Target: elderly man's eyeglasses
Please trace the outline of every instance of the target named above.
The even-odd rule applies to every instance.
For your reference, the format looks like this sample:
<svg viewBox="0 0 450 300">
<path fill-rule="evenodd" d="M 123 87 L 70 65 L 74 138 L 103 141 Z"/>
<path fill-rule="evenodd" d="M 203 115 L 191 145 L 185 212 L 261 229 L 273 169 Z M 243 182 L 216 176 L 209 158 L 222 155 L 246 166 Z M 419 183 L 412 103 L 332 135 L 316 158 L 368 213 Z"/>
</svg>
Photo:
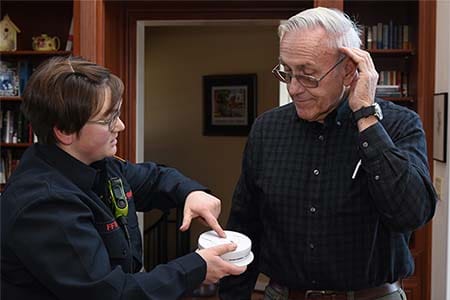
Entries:
<svg viewBox="0 0 450 300">
<path fill-rule="evenodd" d="M 110 131 L 113 131 L 119 119 L 121 111 L 119 110 L 114 111 L 110 118 L 106 119 L 96 120 L 90 120 L 86 122 L 96 124 L 107 126 Z"/>
<path fill-rule="evenodd" d="M 289 72 L 284 71 L 284 66 L 281 64 L 279 64 L 273 68 L 272 72 L 277 79 L 283 83 L 290 84 L 293 77 L 302 85 L 307 88 L 314 88 L 318 87 L 321 80 L 323 79 L 333 70 L 344 60 L 346 56 L 342 56 L 326 73 L 319 78 L 316 78 L 312 76 L 300 74 L 296 75 Z"/>
</svg>

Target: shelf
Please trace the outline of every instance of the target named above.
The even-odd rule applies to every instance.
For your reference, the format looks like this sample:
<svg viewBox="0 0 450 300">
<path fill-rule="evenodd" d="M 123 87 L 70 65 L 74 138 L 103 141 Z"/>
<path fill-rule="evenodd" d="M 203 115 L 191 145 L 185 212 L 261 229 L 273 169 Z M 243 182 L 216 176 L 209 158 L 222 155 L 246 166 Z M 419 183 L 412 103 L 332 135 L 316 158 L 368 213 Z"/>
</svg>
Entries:
<svg viewBox="0 0 450 300">
<path fill-rule="evenodd" d="M 32 143 L 7 143 L 1 142 L 0 145 L 3 149 L 3 147 L 14 148 L 24 148 L 28 147 L 32 145 Z"/>
<path fill-rule="evenodd" d="M 412 49 L 366 49 L 370 54 L 382 56 L 410 56 L 415 54 L 415 51 Z"/>
<path fill-rule="evenodd" d="M 413 103 L 415 102 L 413 97 L 388 97 L 376 96 L 378 97 L 388 101 L 397 102 L 409 102 Z"/>
<path fill-rule="evenodd" d="M 0 101 L 20 101 L 18 102 L 22 101 L 22 97 L 18 96 L 0 96 Z"/>
<path fill-rule="evenodd" d="M 15 51 L 0 51 L 0 56 L 53 56 L 57 55 L 58 56 L 62 56 L 71 55 L 72 51 L 45 51 L 25 50 L 17 50 Z"/>
</svg>

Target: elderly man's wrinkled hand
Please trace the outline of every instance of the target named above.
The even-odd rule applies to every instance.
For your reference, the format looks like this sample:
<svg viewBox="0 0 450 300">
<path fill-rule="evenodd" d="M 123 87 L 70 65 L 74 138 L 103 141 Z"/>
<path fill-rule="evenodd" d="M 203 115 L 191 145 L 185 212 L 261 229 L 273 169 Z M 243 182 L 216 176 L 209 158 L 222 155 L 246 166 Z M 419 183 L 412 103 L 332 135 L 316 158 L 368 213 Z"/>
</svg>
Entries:
<svg viewBox="0 0 450 300">
<path fill-rule="evenodd" d="M 349 105 L 352 111 L 356 111 L 361 108 L 369 106 L 374 103 L 375 96 L 379 75 L 375 68 L 372 58 L 368 52 L 357 48 L 351 48 L 341 47 L 339 50 L 352 60 L 356 64 L 357 71 L 350 88 L 349 97 Z"/>
</svg>

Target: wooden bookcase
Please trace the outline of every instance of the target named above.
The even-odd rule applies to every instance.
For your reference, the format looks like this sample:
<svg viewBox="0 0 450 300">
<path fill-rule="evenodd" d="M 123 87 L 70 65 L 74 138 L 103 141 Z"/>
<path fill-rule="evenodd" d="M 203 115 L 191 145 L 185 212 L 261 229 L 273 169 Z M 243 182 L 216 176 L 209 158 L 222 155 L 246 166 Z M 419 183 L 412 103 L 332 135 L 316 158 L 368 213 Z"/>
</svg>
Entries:
<svg viewBox="0 0 450 300">
<path fill-rule="evenodd" d="M 5 62 L 9 65 L 15 67 L 18 75 L 20 72 L 19 62 L 26 64 L 30 74 L 42 61 L 56 55 L 61 56 L 69 56 L 72 51 L 36 51 L 32 50 L 32 37 L 45 33 L 52 37 L 57 35 L 61 42 L 60 49 L 65 49 L 73 13 L 73 5 L 72 1 L 2 1 L 1 18 L 7 13 L 11 19 L 21 31 L 17 36 L 17 51 L 0 51 L 0 61 Z M 21 119 L 19 112 L 22 99 L 19 93 L 17 96 L 1 96 L 0 100 L 2 115 L 2 132 L 0 144 L 3 164 L 6 169 L 12 171 L 19 161 L 21 156 L 27 147 L 33 143 L 33 135 L 28 123 Z M 6 115 L 8 111 L 14 112 L 16 120 L 20 120 L 20 126 L 17 121 L 10 122 L 10 127 L 15 138 L 5 138 Z M 22 138 L 17 141 L 17 131 L 21 131 L 17 127 L 23 128 L 28 133 L 20 134 Z M 3 189 L 5 184 L 0 184 L 0 193 Z"/>
<path fill-rule="evenodd" d="M 344 1 L 344 11 L 361 25 L 367 25 L 372 26 L 378 23 L 389 24 L 390 22 L 407 25 L 409 33 L 409 49 L 374 49 L 368 50 L 371 54 L 378 72 L 392 70 L 408 73 L 408 86 L 407 97 L 390 98 L 386 99 L 408 107 L 419 113 L 422 119 L 427 138 L 429 163 L 431 168 L 432 139 L 431 118 L 434 81 L 435 45 L 435 6 L 434 1 Z M 402 283 L 409 300 L 424 300 L 430 298 L 431 232 L 431 224 L 413 233 L 410 243 L 410 247 L 415 263 L 415 273 Z"/>
</svg>

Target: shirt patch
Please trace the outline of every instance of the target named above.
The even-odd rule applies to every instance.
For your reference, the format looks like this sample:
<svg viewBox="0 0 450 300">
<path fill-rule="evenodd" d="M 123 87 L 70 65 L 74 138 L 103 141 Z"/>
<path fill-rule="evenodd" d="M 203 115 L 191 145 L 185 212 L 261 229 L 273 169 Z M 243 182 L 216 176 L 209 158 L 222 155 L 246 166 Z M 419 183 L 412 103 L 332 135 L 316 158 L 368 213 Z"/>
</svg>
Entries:
<svg viewBox="0 0 450 300">
<path fill-rule="evenodd" d="M 117 222 L 115 220 L 110 223 L 108 223 L 104 226 L 106 226 L 106 229 L 109 233 L 109 231 L 113 231 L 115 229 L 119 227 Z"/>
<path fill-rule="evenodd" d="M 127 192 L 126 191 L 126 195 L 127 199 L 128 199 L 132 198 L 133 194 L 131 190 Z"/>
</svg>

